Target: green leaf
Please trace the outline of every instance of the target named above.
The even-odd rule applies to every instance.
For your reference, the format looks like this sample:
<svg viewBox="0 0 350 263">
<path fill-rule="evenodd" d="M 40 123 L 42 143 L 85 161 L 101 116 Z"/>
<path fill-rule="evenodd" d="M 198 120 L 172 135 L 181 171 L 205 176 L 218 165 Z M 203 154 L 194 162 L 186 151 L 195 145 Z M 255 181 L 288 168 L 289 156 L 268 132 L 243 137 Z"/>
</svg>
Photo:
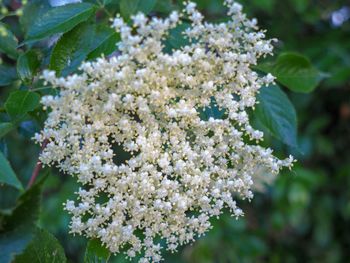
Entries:
<svg viewBox="0 0 350 263">
<path fill-rule="evenodd" d="M 20 190 L 23 190 L 23 188 L 22 184 L 18 179 L 10 164 L 1 151 L 0 152 L 0 183 L 6 183 L 4 184 L 10 185 Z"/>
<path fill-rule="evenodd" d="M 66 32 L 70 30 L 80 23 L 87 20 L 95 11 L 94 5 L 87 3 L 78 3 L 76 4 L 70 4 L 49 9 L 49 10 L 41 15 L 35 20 L 33 24 L 28 30 L 26 42 L 30 42 L 42 39 L 56 33 Z"/>
<path fill-rule="evenodd" d="M 0 86 L 5 86 L 9 85 L 16 80 L 17 80 L 17 76 L 16 71 L 14 68 L 7 66 L 3 65 L 0 65 Z"/>
<path fill-rule="evenodd" d="M 95 26 L 95 24 L 88 22 L 82 23 L 72 30 L 64 34 L 56 44 L 52 52 L 50 62 L 50 69 L 55 70 L 58 74 L 67 75 L 73 71 L 86 59 L 94 59 L 102 55 L 100 54 L 108 55 L 116 50 L 116 43 L 120 40 L 119 35 L 112 29 L 104 25 Z"/>
<path fill-rule="evenodd" d="M 282 53 L 275 62 L 269 63 L 265 63 L 256 67 L 260 70 L 266 73 L 270 73 L 276 77 L 278 82 L 287 87 L 293 91 L 298 92 L 303 92 L 305 93 L 310 92 L 315 89 L 324 76 L 321 72 L 316 69 L 307 58 L 299 54 L 295 53 Z"/>
<path fill-rule="evenodd" d="M 267 12 L 272 12 L 275 4 L 276 4 L 275 0 L 253 0 L 254 5 L 257 7 L 262 9 Z"/>
<path fill-rule="evenodd" d="M 5 123 L 0 123 L 0 138 L 4 137 L 5 135 L 13 129 L 16 127 L 11 123 L 9 122 L 3 122 Z"/>
<path fill-rule="evenodd" d="M 30 243 L 26 248 L 23 253 L 15 258 L 14 263 L 40 262 L 41 263 L 63 263 L 67 261 L 64 250 L 59 242 L 52 234 L 45 230 L 37 228 L 34 233 L 36 234 Z"/>
<path fill-rule="evenodd" d="M 32 26 L 37 18 L 40 17 L 51 8 L 49 1 L 35 0 L 30 0 L 25 6 L 24 4 L 23 13 L 24 14 L 19 17 L 19 20 L 21 27 L 26 34 L 27 36 L 28 31 Z"/>
<path fill-rule="evenodd" d="M 36 73 L 40 65 L 40 61 L 39 60 L 38 55 L 35 51 L 31 50 L 19 56 L 17 63 L 17 71 L 20 78 L 25 82 L 31 80 Z"/>
<path fill-rule="evenodd" d="M 188 45 L 190 42 L 188 38 L 185 38 L 185 35 L 182 33 L 184 33 L 186 29 L 190 27 L 190 24 L 185 22 L 178 25 L 174 28 L 169 31 L 169 35 L 164 44 L 165 44 L 165 52 L 170 53 L 172 49 L 179 49 L 184 46 Z"/>
<path fill-rule="evenodd" d="M 90 51 L 91 44 L 94 37 L 95 25 L 89 22 L 85 22 L 80 24 L 72 30 L 64 34 L 59 40 L 55 46 L 52 52 L 50 60 L 50 69 L 55 70 L 59 75 L 63 69 L 64 70 L 63 75 L 68 74 L 75 70 L 81 63 L 86 57 Z"/>
<path fill-rule="evenodd" d="M 305 12 L 310 3 L 310 1 L 308 0 L 293 0 L 291 1 L 293 5 L 293 6 L 298 13 L 302 13 Z"/>
<path fill-rule="evenodd" d="M 12 92 L 8 98 L 5 104 L 5 108 L 10 117 L 14 120 L 12 121 L 18 121 L 22 119 L 29 112 L 35 109 L 39 104 L 40 99 L 40 95 L 34 92 L 27 91 L 23 90 L 19 90 Z"/>
<path fill-rule="evenodd" d="M 260 91 L 258 98 L 259 103 L 256 108 L 256 114 L 257 118 L 260 122 L 271 134 L 284 143 L 293 147 L 297 147 L 297 121 L 296 112 L 293 105 L 290 101 L 285 93 L 277 86 L 271 86 L 269 87 L 263 87 Z"/>
<path fill-rule="evenodd" d="M 13 262 L 13 260 L 14 256 L 20 254 L 27 246 L 33 238 L 34 236 L 32 232 L 26 229 L 20 228 L 18 228 L 18 229 L 1 234 L 0 235 L 0 262 L 4 263 L 8 263 Z"/>
<path fill-rule="evenodd" d="M 0 52 L 2 52 L 8 56 L 14 59 L 16 59 L 18 54 L 16 48 L 18 44 L 18 42 L 16 38 L 6 25 L 0 22 Z"/>
<path fill-rule="evenodd" d="M 84 263 L 107 263 L 111 255 L 110 251 L 102 244 L 100 240 L 96 239 L 93 239 L 88 242 L 85 254 Z"/>
<path fill-rule="evenodd" d="M 19 197 L 16 208 L 12 212 L 11 214 L 7 215 L 0 214 L 0 263 L 8 263 L 13 262 L 13 258 L 24 250 L 33 238 L 35 230 L 35 225 L 39 217 L 41 194 L 42 185 L 46 177 L 43 177 L 40 181 Z"/>
<path fill-rule="evenodd" d="M 87 59 L 92 60 L 90 59 L 94 59 L 102 55 L 103 54 L 106 56 L 110 54 L 116 50 L 116 45 L 120 39 L 120 38 L 119 34 L 109 27 L 104 25 L 99 25 L 101 26 L 97 26 L 95 35 L 91 49 L 92 51 L 88 54 Z"/>
<path fill-rule="evenodd" d="M 137 12 L 141 12 L 147 15 L 149 13 L 152 11 L 156 3 L 156 0 L 121 0 L 120 3 L 120 10 L 121 14 L 124 19 L 129 20 L 131 15 L 133 15 L 137 13 Z"/>
<path fill-rule="evenodd" d="M 111 3 L 112 3 L 113 0 L 103 0 L 103 6 L 105 6 Z"/>
</svg>

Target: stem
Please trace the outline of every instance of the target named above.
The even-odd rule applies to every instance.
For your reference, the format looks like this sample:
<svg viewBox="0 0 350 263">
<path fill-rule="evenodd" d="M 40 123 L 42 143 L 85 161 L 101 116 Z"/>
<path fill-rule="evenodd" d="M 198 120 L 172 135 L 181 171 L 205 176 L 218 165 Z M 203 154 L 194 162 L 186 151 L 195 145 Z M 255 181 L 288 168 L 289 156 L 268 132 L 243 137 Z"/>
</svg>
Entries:
<svg viewBox="0 0 350 263">
<path fill-rule="evenodd" d="M 30 188 L 34 183 L 42 168 L 42 164 L 40 160 L 38 160 L 35 167 L 33 171 L 30 179 L 28 183 L 27 188 Z M 41 149 L 42 152 L 48 143 L 48 141 L 46 138 L 43 142 Z"/>
</svg>

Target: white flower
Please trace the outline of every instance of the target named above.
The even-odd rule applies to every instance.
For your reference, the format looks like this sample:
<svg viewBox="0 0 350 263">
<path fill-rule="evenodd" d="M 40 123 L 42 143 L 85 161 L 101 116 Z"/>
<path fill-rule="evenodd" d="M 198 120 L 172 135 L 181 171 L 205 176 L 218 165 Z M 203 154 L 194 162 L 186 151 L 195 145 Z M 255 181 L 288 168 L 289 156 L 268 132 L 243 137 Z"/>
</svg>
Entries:
<svg viewBox="0 0 350 263">
<path fill-rule="evenodd" d="M 86 62 L 81 66 L 82 74 L 58 79 L 53 72 L 44 71 L 43 78 L 52 85 L 61 88 L 59 97 L 45 96 L 41 102 L 50 110 L 43 131 L 34 137 L 38 142 L 49 141 L 41 156 L 42 164 L 55 165 L 63 171 L 76 176 L 82 187 L 77 193 L 78 201 L 67 201 L 66 210 L 73 215 L 70 227 L 72 232 L 100 239 L 112 252 L 116 253 L 127 246 L 126 256 L 132 258 L 142 253 L 141 262 L 157 262 L 161 260 L 161 246 L 155 242 L 158 237 L 165 240 L 166 248 L 175 252 L 178 246 L 190 242 L 210 229 L 210 218 L 221 214 L 227 207 L 235 218 L 244 214 L 234 200 L 252 198 L 254 185 L 258 183 L 260 170 L 276 175 L 283 166 L 292 167 L 293 157 L 281 161 L 274 156 L 271 149 L 257 145 L 256 141 L 262 140 L 263 134 L 251 126 L 247 111 L 255 106 L 257 94 L 260 88 L 273 82 L 273 76 L 260 77 L 252 68 L 260 57 L 270 54 L 272 50 L 271 40 L 265 40 L 263 32 L 256 31 L 256 21 L 247 19 L 242 12 L 242 6 L 232 1 L 226 1 L 231 19 L 225 24 L 202 23 L 203 17 L 196 9 L 196 4 L 188 3 L 183 14 L 173 13 L 166 19 L 148 19 L 142 14 L 133 15 L 134 29 L 130 27 L 118 16 L 112 24 L 121 35 L 121 41 L 118 46 L 120 55 L 110 59 L 100 58 L 93 62 Z M 192 20 L 192 25 L 185 33 L 192 43 L 170 54 L 163 53 L 163 41 L 171 28 L 175 26 L 182 14 Z M 214 112 L 221 111 L 220 118 Z"/>
</svg>

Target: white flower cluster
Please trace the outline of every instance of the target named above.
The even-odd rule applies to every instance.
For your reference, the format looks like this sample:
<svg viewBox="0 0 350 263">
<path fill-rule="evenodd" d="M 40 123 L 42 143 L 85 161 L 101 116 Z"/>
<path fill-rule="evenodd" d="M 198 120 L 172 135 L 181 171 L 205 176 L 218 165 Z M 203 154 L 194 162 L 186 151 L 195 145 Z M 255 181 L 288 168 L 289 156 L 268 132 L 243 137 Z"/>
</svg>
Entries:
<svg viewBox="0 0 350 263">
<path fill-rule="evenodd" d="M 257 59 L 272 52 L 271 40 L 266 40 L 263 32 L 257 29 L 255 20 L 248 20 L 242 12 L 242 5 L 227 0 L 228 14 L 232 19 L 225 23 L 213 24 L 204 22 L 194 3 L 187 3 L 183 13 L 172 12 L 167 19 L 149 18 L 140 13 L 132 17 L 133 27 L 129 26 L 118 16 L 113 25 L 120 34 L 119 55 L 110 59 L 100 58 L 96 61 L 83 63 L 80 74 L 58 79 L 53 72 L 45 71 L 43 78 L 53 86 L 60 88 L 59 96 L 44 96 L 42 102 L 50 111 L 43 131 L 34 138 L 39 142 L 49 141 L 40 158 L 45 165 L 57 165 L 62 171 L 76 176 L 82 186 L 77 193 L 78 201 L 67 201 L 66 208 L 72 215 L 71 232 L 99 239 L 114 253 L 125 251 L 127 257 L 131 258 L 141 255 L 140 263 L 162 261 L 161 246 L 175 252 L 178 246 L 190 242 L 210 229 L 210 218 L 219 216 L 226 208 L 236 217 L 244 214 L 234 199 L 249 199 L 253 198 L 252 187 L 261 170 L 277 174 L 282 167 L 292 167 L 293 157 L 281 161 L 274 156 L 271 149 L 260 146 L 255 142 L 262 140 L 263 133 L 252 128 L 246 111 L 256 105 L 256 94 L 262 86 L 270 84 L 274 79 L 270 74 L 264 77 L 259 76 L 251 67 L 257 63 Z M 191 20 L 191 25 L 184 33 L 189 40 L 189 44 L 169 54 L 164 52 L 164 40 L 171 29 L 176 27 L 183 16 Z M 210 113 L 214 110 L 221 115 Z"/>
</svg>

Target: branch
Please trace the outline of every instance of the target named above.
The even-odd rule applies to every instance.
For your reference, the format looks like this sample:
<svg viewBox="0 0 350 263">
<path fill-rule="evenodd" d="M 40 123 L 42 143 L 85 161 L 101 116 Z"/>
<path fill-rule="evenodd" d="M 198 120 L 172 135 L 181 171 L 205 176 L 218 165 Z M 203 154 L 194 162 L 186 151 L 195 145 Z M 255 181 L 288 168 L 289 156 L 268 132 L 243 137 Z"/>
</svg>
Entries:
<svg viewBox="0 0 350 263">
<path fill-rule="evenodd" d="M 36 165 L 33 171 L 30 179 L 28 183 L 27 188 L 30 188 L 34 183 L 42 168 L 42 164 L 40 160 L 38 160 Z M 42 152 L 46 146 L 47 145 L 49 141 L 46 138 L 43 142 L 41 149 Z"/>
</svg>

